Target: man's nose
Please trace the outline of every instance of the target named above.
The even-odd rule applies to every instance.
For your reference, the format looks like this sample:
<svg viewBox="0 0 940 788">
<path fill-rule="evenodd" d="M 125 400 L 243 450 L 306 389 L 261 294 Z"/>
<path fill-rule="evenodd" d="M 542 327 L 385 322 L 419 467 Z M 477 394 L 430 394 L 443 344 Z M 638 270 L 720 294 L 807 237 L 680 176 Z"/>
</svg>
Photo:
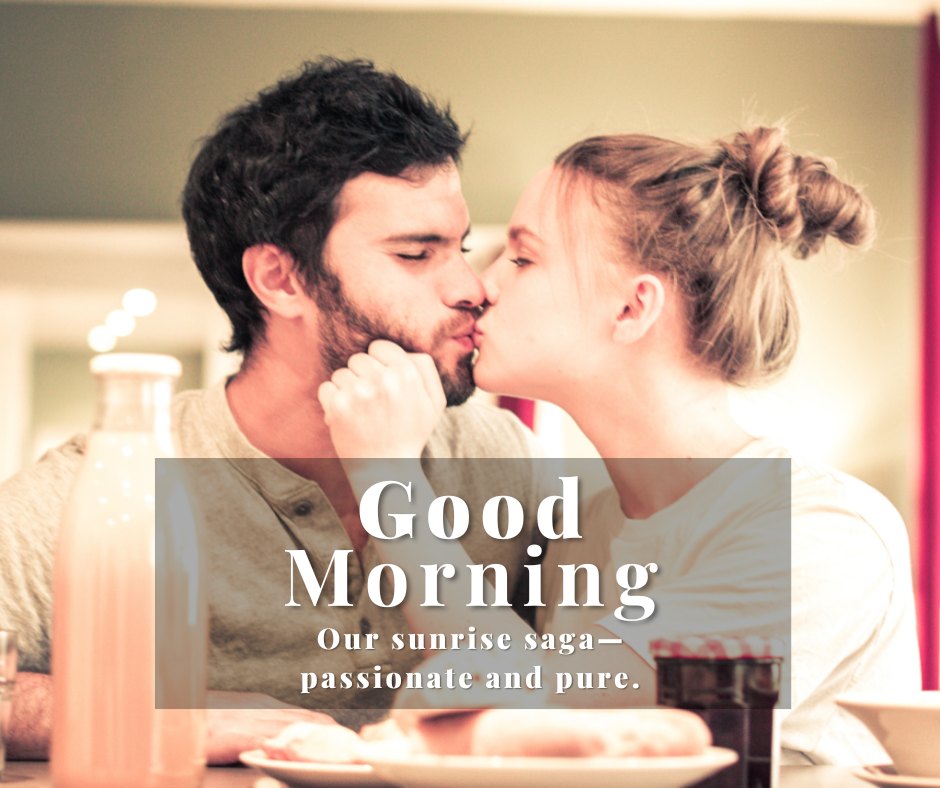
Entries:
<svg viewBox="0 0 940 788">
<path fill-rule="evenodd" d="M 483 303 L 485 296 L 483 285 L 479 277 L 471 266 L 462 256 L 454 264 L 448 268 L 444 285 L 444 302 L 449 306 L 457 308 L 475 309 Z"/>
</svg>

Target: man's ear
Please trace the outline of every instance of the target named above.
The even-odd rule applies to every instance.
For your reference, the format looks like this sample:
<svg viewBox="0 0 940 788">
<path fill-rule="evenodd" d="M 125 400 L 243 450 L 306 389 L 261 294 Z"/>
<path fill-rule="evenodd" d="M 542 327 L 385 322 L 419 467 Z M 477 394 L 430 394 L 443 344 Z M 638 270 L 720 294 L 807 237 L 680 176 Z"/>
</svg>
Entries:
<svg viewBox="0 0 940 788">
<path fill-rule="evenodd" d="M 296 270 L 296 264 L 292 255 L 276 245 L 267 243 L 252 246 L 244 251 L 242 261 L 243 272 L 249 286 L 255 295 L 269 312 L 287 318 L 297 317 L 301 312 L 305 293 Z"/>
<path fill-rule="evenodd" d="M 621 303 L 621 311 L 617 316 L 613 333 L 614 341 L 622 343 L 633 343 L 644 337 L 662 313 L 665 303 L 666 292 L 661 279 L 653 274 L 646 273 L 630 278 L 625 289 L 621 291 L 624 297 Z"/>
</svg>

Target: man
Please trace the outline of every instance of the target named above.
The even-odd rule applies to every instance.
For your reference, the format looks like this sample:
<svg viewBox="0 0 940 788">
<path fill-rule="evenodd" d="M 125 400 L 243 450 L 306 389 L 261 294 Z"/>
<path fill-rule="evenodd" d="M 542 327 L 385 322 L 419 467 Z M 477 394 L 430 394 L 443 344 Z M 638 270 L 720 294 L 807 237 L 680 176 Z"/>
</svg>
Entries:
<svg viewBox="0 0 940 788">
<path fill-rule="evenodd" d="M 195 264 L 233 326 L 229 349 L 245 356 L 238 374 L 213 389 L 183 393 L 174 401 L 174 421 L 182 457 L 218 458 L 240 491 L 216 489 L 223 505 L 207 512 L 213 612 L 210 686 L 231 692 L 214 698 L 210 715 L 209 762 L 226 762 L 291 721 L 323 716 L 270 700 L 270 694 L 297 703 L 296 676 L 281 658 L 304 656 L 309 672 L 324 668 L 409 667 L 419 655 L 392 652 L 390 633 L 407 628 L 400 613 L 364 603 L 352 608 L 309 608 L 305 625 L 232 647 L 264 629 L 266 611 L 251 603 L 265 589 L 286 587 L 285 549 L 301 546 L 322 568 L 336 549 L 351 546 L 360 561 L 351 561 L 350 584 L 354 590 L 378 560 L 360 523 L 356 502 L 336 456 L 318 399 L 318 389 L 376 338 L 390 340 L 408 351 L 409 362 L 421 368 L 433 359 L 450 407 L 425 449 L 425 458 L 528 456 L 528 435 L 510 415 L 467 400 L 473 389 L 471 364 L 474 317 L 485 295 L 463 255 L 470 221 L 457 169 L 465 139 L 448 111 L 394 74 L 378 72 L 369 62 L 324 59 L 311 63 L 226 116 L 195 158 L 183 195 L 183 211 Z M 0 620 L 21 632 L 23 668 L 15 699 L 10 750 L 14 757 L 41 757 L 46 753 L 51 683 L 47 675 L 52 555 L 63 502 L 84 447 L 78 437 L 0 487 Z M 380 635 L 380 649 L 363 654 L 314 651 L 315 626 Z M 525 559 L 522 543 L 501 547 L 477 535 L 465 544 L 476 560 L 504 562 L 516 577 Z M 536 482 L 522 473 L 509 481 L 528 512 L 535 512 Z M 367 709 L 388 702 L 387 695 L 363 695 L 357 704 Z M 478 497 L 493 489 L 492 478 L 475 482 Z"/>
</svg>

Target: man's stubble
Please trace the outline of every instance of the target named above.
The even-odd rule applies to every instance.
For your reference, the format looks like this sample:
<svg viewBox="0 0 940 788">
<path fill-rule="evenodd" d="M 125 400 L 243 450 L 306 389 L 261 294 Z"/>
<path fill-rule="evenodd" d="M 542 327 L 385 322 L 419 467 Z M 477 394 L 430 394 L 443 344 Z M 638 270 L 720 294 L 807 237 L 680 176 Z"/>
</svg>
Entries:
<svg viewBox="0 0 940 788">
<path fill-rule="evenodd" d="M 408 352 L 428 352 L 459 330 L 466 323 L 466 314 L 455 315 L 454 320 L 439 328 L 431 338 L 430 348 L 426 349 L 416 347 L 411 337 L 406 335 L 403 328 L 393 325 L 383 316 L 371 316 L 357 309 L 348 298 L 337 275 L 324 266 L 311 290 L 321 314 L 320 356 L 325 369 L 329 374 L 346 366 L 350 357 L 356 353 L 365 352 L 374 339 L 385 339 L 396 343 Z M 460 405 L 470 397 L 474 390 L 472 353 L 460 358 L 454 371 L 442 370 L 439 359 L 434 358 L 448 406 Z"/>
</svg>

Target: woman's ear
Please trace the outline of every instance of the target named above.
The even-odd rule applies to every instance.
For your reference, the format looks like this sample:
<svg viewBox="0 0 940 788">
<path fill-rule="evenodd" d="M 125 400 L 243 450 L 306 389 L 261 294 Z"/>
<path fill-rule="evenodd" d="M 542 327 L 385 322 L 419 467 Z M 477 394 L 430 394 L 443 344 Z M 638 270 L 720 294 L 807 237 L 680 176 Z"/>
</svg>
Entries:
<svg viewBox="0 0 940 788">
<path fill-rule="evenodd" d="M 644 337 L 662 313 L 665 303 L 665 289 L 660 278 L 652 274 L 645 273 L 631 278 L 628 284 L 621 310 L 617 317 L 613 333 L 614 341 L 622 343 L 633 343 Z"/>
<path fill-rule="evenodd" d="M 302 311 L 305 293 L 296 271 L 296 264 L 292 255 L 274 244 L 259 244 L 250 247 L 244 251 L 242 261 L 243 272 L 249 286 L 255 295 L 269 312 L 287 318 L 297 317 Z"/>
</svg>

